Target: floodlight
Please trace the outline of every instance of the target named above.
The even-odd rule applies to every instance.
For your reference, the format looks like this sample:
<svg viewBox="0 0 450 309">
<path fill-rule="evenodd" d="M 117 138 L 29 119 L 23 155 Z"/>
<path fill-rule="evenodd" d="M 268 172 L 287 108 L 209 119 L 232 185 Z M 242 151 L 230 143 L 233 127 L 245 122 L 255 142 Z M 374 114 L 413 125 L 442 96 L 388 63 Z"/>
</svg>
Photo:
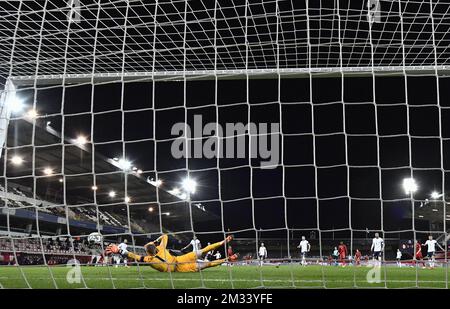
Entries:
<svg viewBox="0 0 450 309">
<path fill-rule="evenodd" d="M 418 187 L 416 182 L 414 178 L 405 178 L 403 181 L 403 187 L 405 191 L 406 194 L 411 194 L 417 191 Z"/>
<path fill-rule="evenodd" d="M 37 111 L 35 109 L 31 109 L 27 112 L 26 116 L 27 118 L 32 119 L 36 118 L 38 115 Z"/>
<path fill-rule="evenodd" d="M 116 196 L 116 192 L 115 191 L 111 191 L 108 193 L 109 197 L 114 198 Z"/>
<path fill-rule="evenodd" d="M 45 175 L 52 175 L 54 173 L 52 168 L 47 167 L 47 169 L 46 167 L 43 171 Z"/>
<path fill-rule="evenodd" d="M 15 155 L 11 158 L 11 163 L 14 165 L 21 165 L 23 162 L 23 158 L 21 156 Z"/>
<path fill-rule="evenodd" d="M 118 160 L 119 167 L 123 170 L 129 170 L 131 167 L 131 162 L 123 158 L 122 158 Z"/>
<path fill-rule="evenodd" d="M 431 198 L 433 199 L 437 199 L 442 195 L 437 192 L 437 191 L 433 191 L 431 194 Z"/>
<path fill-rule="evenodd" d="M 86 137 L 82 135 L 80 135 L 75 139 L 75 143 L 78 145 L 85 145 L 88 141 Z"/>
<path fill-rule="evenodd" d="M 182 183 L 183 189 L 184 189 L 186 193 L 191 194 L 195 193 L 197 184 L 195 180 L 189 178 L 185 178 Z"/>
<path fill-rule="evenodd" d="M 152 178 L 149 180 L 148 181 L 149 183 L 156 187 L 160 187 L 162 184 L 163 183 L 162 180 L 158 179 L 156 181 Z M 175 188 L 174 190 L 174 194 L 178 194 L 180 192 L 175 193 Z"/>
</svg>

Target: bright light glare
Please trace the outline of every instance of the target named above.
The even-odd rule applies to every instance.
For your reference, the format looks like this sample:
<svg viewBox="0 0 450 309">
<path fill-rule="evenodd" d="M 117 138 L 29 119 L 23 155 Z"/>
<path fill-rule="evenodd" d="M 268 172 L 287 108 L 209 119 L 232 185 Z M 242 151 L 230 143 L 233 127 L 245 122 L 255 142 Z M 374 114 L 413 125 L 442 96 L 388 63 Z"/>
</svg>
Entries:
<svg viewBox="0 0 450 309">
<path fill-rule="evenodd" d="M 122 158 L 118 160 L 119 167 L 124 170 L 129 170 L 131 167 L 131 162 L 123 158 Z"/>
<path fill-rule="evenodd" d="M 49 168 L 45 168 L 43 171 L 45 175 L 52 175 L 53 173 L 53 169 Z"/>
<path fill-rule="evenodd" d="M 437 199 L 441 196 L 440 195 L 437 191 L 433 191 L 431 194 L 431 198 L 433 199 Z"/>
<path fill-rule="evenodd" d="M 23 158 L 19 156 L 16 155 L 11 158 L 11 163 L 14 165 L 21 165 L 23 162 Z"/>
<path fill-rule="evenodd" d="M 153 207 L 149 207 L 148 210 L 149 212 L 153 212 L 154 210 L 154 208 Z"/>
<path fill-rule="evenodd" d="M 15 96 L 8 100 L 8 106 L 11 110 L 13 113 L 17 113 L 21 112 L 24 109 L 24 105 L 22 100 Z"/>
<path fill-rule="evenodd" d="M 125 203 L 129 203 L 131 200 L 131 198 L 127 196 L 128 197 L 125 197 L 124 201 L 125 199 Z"/>
<path fill-rule="evenodd" d="M 90 188 L 94 191 L 98 190 L 98 187 L 95 185 Z"/>
<path fill-rule="evenodd" d="M 174 188 L 172 191 L 172 192 L 174 195 L 178 195 L 180 192 L 181 191 L 177 188 Z"/>
<path fill-rule="evenodd" d="M 88 141 L 86 137 L 82 135 L 79 135 L 76 139 L 76 141 L 75 139 L 76 144 L 81 145 L 85 145 Z"/>
<path fill-rule="evenodd" d="M 26 116 L 31 119 L 33 119 L 37 117 L 38 115 L 37 111 L 35 109 L 31 109 L 27 112 Z"/>
<path fill-rule="evenodd" d="M 162 180 L 158 179 L 156 181 L 152 178 L 149 182 L 151 184 L 155 186 L 156 187 L 160 187 L 162 184 L 163 183 Z M 177 195 L 179 193 L 178 191 Z"/>
<path fill-rule="evenodd" d="M 192 194 L 196 192 L 196 188 L 197 184 L 196 181 L 193 180 L 189 178 L 185 178 L 187 179 L 184 179 L 182 184 L 183 188 L 187 193 Z"/>
<path fill-rule="evenodd" d="M 114 198 L 116 196 L 116 192 L 114 191 L 110 191 L 108 195 L 110 196 L 108 197 Z"/>
<path fill-rule="evenodd" d="M 418 188 L 417 184 L 414 178 L 405 178 L 403 181 L 403 187 L 405 191 L 406 194 L 410 194 L 415 192 L 419 189 Z"/>
</svg>

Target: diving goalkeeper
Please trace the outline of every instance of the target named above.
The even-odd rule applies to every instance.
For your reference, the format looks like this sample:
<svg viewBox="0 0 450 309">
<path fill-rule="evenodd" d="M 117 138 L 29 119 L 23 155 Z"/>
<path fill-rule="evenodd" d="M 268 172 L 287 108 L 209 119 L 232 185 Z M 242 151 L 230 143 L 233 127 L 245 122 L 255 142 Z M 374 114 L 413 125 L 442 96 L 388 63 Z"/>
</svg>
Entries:
<svg viewBox="0 0 450 309">
<path fill-rule="evenodd" d="M 234 254 L 226 258 L 208 262 L 199 260 L 211 250 L 215 250 L 232 240 L 232 236 L 228 236 L 225 240 L 210 245 L 200 250 L 191 252 L 180 256 L 174 256 L 166 249 L 168 240 L 168 236 L 164 234 L 154 241 L 147 243 L 144 247 L 147 254 L 146 256 L 141 256 L 123 249 L 120 249 L 116 244 L 109 245 L 105 250 L 107 255 L 114 254 L 120 254 L 125 258 L 136 261 L 145 263 L 149 263 L 151 267 L 161 272 L 196 272 L 203 269 L 220 265 L 228 261 L 235 261 L 238 255 Z"/>
</svg>

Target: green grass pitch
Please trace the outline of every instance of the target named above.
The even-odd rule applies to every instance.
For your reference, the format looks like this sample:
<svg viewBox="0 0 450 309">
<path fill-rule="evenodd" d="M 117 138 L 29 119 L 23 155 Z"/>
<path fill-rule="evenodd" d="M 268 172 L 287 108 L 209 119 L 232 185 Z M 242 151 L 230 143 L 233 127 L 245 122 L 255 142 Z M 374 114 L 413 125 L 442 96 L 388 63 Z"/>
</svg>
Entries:
<svg viewBox="0 0 450 309">
<path fill-rule="evenodd" d="M 67 266 L 26 266 L 22 267 L 8 266 L 0 267 L 0 288 L 28 288 L 28 285 L 34 288 L 63 288 L 203 288 L 255 288 L 259 287 L 274 288 L 284 287 L 289 288 L 352 288 L 356 287 L 365 288 L 409 288 L 416 287 L 416 277 L 419 288 L 446 288 L 450 273 L 447 268 L 428 269 L 403 267 L 381 267 L 381 283 L 369 283 L 366 278 L 368 273 L 372 268 L 363 266 L 359 267 L 312 266 L 303 267 L 298 265 L 266 266 L 222 266 L 205 270 L 200 273 L 160 273 L 145 265 L 126 268 L 84 266 L 80 267 L 82 274 L 81 283 L 68 283 L 66 277 L 71 268 Z"/>
</svg>

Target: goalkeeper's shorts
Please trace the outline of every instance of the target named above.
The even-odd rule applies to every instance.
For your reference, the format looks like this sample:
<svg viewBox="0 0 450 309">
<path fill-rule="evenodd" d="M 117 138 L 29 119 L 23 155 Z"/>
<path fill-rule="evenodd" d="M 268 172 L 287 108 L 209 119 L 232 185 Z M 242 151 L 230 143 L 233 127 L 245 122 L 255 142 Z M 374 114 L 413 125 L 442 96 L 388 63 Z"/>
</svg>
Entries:
<svg viewBox="0 0 450 309">
<path fill-rule="evenodd" d="M 197 254 L 194 252 L 190 252 L 190 253 L 179 256 L 176 257 L 176 264 L 175 271 L 180 272 L 196 272 L 198 271 L 197 258 Z"/>
</svg>

